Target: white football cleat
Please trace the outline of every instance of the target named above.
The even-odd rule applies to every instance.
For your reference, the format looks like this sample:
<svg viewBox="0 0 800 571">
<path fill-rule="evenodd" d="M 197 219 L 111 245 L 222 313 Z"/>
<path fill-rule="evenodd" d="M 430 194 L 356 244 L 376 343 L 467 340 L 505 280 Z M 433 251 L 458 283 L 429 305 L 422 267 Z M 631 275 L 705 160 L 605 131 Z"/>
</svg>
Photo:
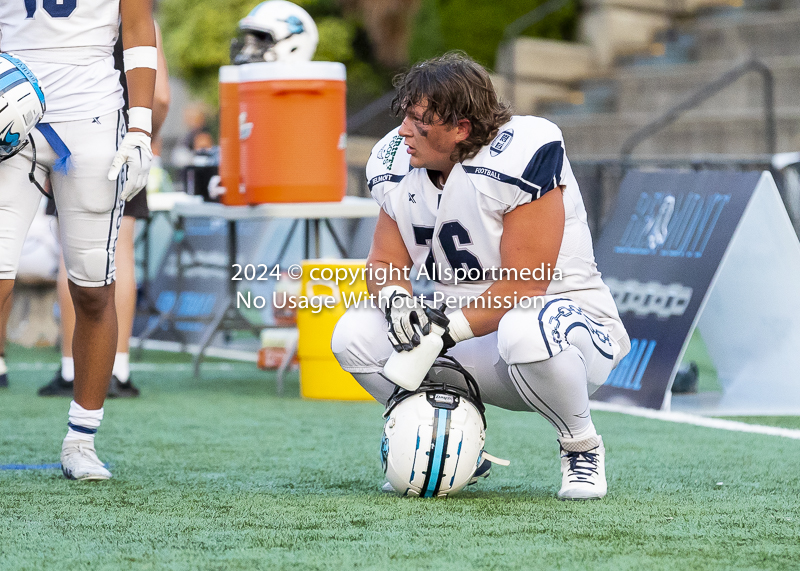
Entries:
<svg viewBox="0 0 800 571">
<path fill-rule="evenodd" d="M 565 450 L 562 444 L 561 451 L 562 486 L 557 497 L 562 500 L 586 500 L 603 498 L 607 492 L 607 484 L 605 475 L 604 458 L 605 451 L 601 437 L 597 436 L 598 444 L 592 449 L 580 452 Z"/>
<path fill-rule="evenodd" d="M 66 478 L 76 480 L 106 480 L 112 477 L 111 473 L 97 457 L 93 442 L 81 440 L 65 440 L 62 445 L 61 460 L 63 474 Z"/>
</svg>

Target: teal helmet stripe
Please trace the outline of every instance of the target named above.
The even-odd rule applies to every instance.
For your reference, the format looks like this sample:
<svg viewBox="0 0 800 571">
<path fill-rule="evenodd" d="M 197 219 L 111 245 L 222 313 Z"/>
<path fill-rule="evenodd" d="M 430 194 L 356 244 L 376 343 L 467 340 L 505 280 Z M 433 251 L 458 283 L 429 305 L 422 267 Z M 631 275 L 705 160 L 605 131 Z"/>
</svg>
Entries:
<svg viewBox="0 0 800 571">
<path fill-rule="evenodd" d="M 27 79 L 21 71 L 15 69 L 5 73 L 0 78 L 0 95 L 4 94 L 8 91 L 19 85 L 28 81 Z"/>
<path fill-rule="evenodd" d="M 447 455 L 447 451 L 450 423 L 451 411 L 447 409 L 436 409 L 436 414 L 434 418 L 432 451 L 431 449 L 430 456 L 422 497 L 433 497 L 437 495 L 440 487 L 440 481 L 443 474 L 444 465 Z"/>
<path fill-rule="evenodd" d="M 39 85 L 37 78 L 23 62 L 7 53 L 0 53 L 0 57 L 5 59 L 14 65 L 17 69 L 32 85 L 42 106 L 44 112 L 46 109 L 45 97 Z"/>
</svg>

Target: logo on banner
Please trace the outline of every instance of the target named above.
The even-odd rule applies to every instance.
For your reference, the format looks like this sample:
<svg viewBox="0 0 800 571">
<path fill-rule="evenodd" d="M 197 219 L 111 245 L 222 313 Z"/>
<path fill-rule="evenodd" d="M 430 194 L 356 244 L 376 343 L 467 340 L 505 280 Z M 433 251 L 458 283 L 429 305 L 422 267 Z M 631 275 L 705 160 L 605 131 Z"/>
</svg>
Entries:
<svg viewBox="0 0 800 571">
<path fill-rule="evenodd" d="M 654 193 L 642 192 L 620 242 L 614 249 L 615 253 L 641 255 L 658 255 L 673 257 L 701 257 L 715 228 L 723 209 L 732 195 L 716 193 L 706 196 L 694 193 L 678 197 L 671 194 L 658 192 Z"/>
<path fill-rule="evenodd" d="M 693 289 L 678 283 L 665 285 L 655 281 L 651 281 L 644 283 L 634 280 L 621 281 L 611 277 L 604 279 L 612 294 L 620 315 L 630 311 L 637 316 L 642 317 L 652 314 L 659 318 L 664 319 L 684 315 L 692 296 Z"/>
<path fill-rule="evenodd" d="M 647 367 L 650 361 L 656 346 L 656 340 L 638 339 L 631 339 L 631 350 L 626 356 L 611 373 L 604 384 L 613 387 L 637 391 L 641 389 L 641 382 Z"/>
</svg>

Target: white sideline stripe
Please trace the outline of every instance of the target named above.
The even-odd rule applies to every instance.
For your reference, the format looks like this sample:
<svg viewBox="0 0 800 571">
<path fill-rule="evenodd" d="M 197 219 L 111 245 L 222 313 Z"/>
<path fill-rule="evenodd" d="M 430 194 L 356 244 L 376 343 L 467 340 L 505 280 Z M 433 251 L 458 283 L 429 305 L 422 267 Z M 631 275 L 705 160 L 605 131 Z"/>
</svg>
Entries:
<svg viewBox="0 0 800 571">
<path fill-rule="evenodd" d="M 590 401 L 590 409 L 595 410 L 613 412 L 657 420 L 694 425 L 704 427 L 740 432 L 778 436 L 792 439 L 800 440 L 800 430 L 753 424 L 717 418 L 700 416 L 687 413 L 655 410 L 638 407 L 595 401 Z"/>
<path fill-rule="evenodd" d="M 213 347 L 207 347 L 205 351 L 205 356 L 212 357 L 223 358 L 233 360 L 257 363 L 257 355 L 258 349 L 254 349 L 250 351 L 244 350 L 232 349 Z M 178 342 L 154 340 L 147 339 L 144 343 L 143 348 L 178 353 L 184 352 L 195 355 L 199 352 L 199 345 L 195 344 L 189 344 L 185 346 Z M 133 336 L 130 340 L 130 348 L 138 348 L 141 344 L 141 340 Z M 207 364 L 203 363 L 201 367 L 205 368 Z"/>
</svg>

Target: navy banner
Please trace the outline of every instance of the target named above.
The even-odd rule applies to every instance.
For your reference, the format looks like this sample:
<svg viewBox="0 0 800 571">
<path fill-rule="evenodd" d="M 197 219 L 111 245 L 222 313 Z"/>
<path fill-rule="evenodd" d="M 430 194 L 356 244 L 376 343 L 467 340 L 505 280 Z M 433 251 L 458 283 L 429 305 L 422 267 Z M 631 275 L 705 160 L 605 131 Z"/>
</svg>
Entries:
<svg viewBox="0 0 800 571">
<path fill-rule="evenodd" d="M 663 171 L 650 172 L 632 171 L 623 180 L 614 212 L 595 249 L 598 266 L 615 299 L 621 317 L 631 339 L 631 350 L 592 398 L 597 400 L 661 409 L 684 347 L 728 246 L 762 173 L 713 171 L 695 172 Z"/>
</svg>

